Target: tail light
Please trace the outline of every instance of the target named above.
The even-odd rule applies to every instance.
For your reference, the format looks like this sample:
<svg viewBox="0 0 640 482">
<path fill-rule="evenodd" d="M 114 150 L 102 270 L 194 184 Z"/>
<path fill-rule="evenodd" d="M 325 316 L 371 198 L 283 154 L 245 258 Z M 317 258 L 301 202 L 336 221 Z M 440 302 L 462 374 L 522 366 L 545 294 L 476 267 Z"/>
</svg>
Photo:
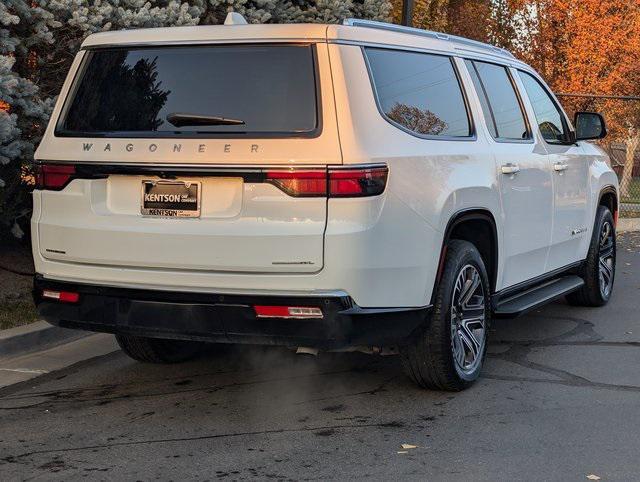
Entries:
<svg viewBox="0 0 640 482">
<path fill-rule="evenodd" d="M 63 189 L 74 177 L 76 173 L 76 169 L 74 165 L 56 164 L 41 164 L 36 166 L 36 189 L 45 190 L 53 190 L 58 191 Z"/>
<path fill-rule="evenodd" d="M 387 183 L 388 169 L 385 165 L 380 167 L 348 168 L 329 168 L 325 170 L 292 169 L 266 171 L 266 181 L 274 185 L 289 195 L 297 197 L 356 197 L 375 196 L 383 193 Z"/>
<path fill-rule="evenodd" d="M 329 169 L 329 187 L 330 197 L 354 197 L 375 196 L 383 193 L 387 182 L 388 171 L 388 167 L 377 167 L 375 168 L 351 169 Z"/>
<path fill-rule="evenodd" d="M 326 170 L 275 170 L 266 172 L 266 180 L 291 196 L 300 197 L 322 197 L 326 196 L 327 188 L 327 183 Z"/>
</svg>

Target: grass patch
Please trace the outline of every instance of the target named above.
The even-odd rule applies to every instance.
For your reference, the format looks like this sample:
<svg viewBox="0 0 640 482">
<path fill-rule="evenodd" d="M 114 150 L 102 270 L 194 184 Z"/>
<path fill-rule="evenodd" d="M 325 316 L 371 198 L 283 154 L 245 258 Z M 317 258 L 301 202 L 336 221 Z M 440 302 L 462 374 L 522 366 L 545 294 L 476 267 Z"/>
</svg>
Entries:
<svg viewBox="0 0 640 482">
<path fill-rule="evenodd" d="M 0 330 L 28 324 L 34 322 L 39 318 L 35 307 L 32 301 L 28 300 L 12 301 L 5 300 L 0 303 Z"/>
</svg>

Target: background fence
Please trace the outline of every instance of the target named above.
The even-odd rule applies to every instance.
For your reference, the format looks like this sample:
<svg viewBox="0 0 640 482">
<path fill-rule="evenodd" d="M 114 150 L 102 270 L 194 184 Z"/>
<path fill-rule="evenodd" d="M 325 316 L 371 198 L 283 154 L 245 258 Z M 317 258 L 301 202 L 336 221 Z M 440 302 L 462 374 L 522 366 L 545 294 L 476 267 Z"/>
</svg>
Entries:
<svg viewBox="0 0 640 482">
<path fill-rule="evenodd" d="M 628 96 L 616 96 L 581 94 L 562 94 L 557 94 L 570 116 L 577 110 L 601 112 L 605 117 L 609 130 L 609 134 L 604 140 L 597 142 L 609 154 L 611 161 L 611 166 L 618 176 L 620 184 L 620 216 L 629 217 L 640 217 L 640 97 Z"/>
</svg>

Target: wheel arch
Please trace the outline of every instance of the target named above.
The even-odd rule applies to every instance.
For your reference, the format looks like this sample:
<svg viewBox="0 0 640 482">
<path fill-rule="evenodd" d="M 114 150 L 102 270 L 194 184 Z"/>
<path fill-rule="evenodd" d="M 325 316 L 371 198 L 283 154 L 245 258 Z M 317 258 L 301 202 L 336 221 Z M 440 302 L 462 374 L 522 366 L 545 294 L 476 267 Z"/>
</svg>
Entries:
<svg viewBox="0 0 640 482">
<path fill-rule="evenodd" d="M 444 234 L 434 288 L 432 294 L 432 304 L 443 271 L 448 242 L 452 239 L 461 239 L 472 243 L 479 251 L 488 273 L 491 293 L 495 292 L 498 270 L 499 251 L 498 246 L 498 233 L 495 218 L 487 208 L 472 208 L 462 210 L 454 213 L 448 222 Z"/>
<path fill-rule="evenodd" d="M 601 189 L 598 198 L 598 206 L 602 205 L 607 207 L 611 212 L 614 218 L 614 224 L 617 224 L 619 208 L 618 199 L 618 194 L 614 185 L 608 185 Z"/>
</svg>

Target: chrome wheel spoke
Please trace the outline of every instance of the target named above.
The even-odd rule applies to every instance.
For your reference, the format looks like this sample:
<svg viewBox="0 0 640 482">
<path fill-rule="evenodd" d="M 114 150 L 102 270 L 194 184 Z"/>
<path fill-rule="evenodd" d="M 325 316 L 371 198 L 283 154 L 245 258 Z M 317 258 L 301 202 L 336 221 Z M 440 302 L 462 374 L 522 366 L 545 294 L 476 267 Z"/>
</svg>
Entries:
<svg viewBox="0 0 640 482">
<path fill-rule="evenodd" d="M 465 280 L 464 284 L 464 288 L 460 295 L 460 304 L 464 309 L 467 305 L 469 301 L 476 291 L 480 283 L 480 277 L 475 268 L 472 272 L 470 279 Z"/>
<path fill-rule="evenodd" d="M 453 339 L 453 352 L 454 358 L 460 366 L 463 366 L 465 361 L 465 352 L 463 347 L 463 343 L 461 339 L 460 334 L 456 332 Z"/>
<path fill-rule="evenodd" d="M 612 274 L 612 269 L 610 265 L 609 267 L 608 261 L 609 263 L 610 259 L 606 259 L 600 258 L 600 267 L 604 276 L 609 280 L 610 279 Z"/>
<path fill-rule="evenodd" d="M 484 317 L 485 310 L 484 303 L 481 304 L 468 307 L 462 310 L 462 312 L 460 316 L 464 319 L 476 319 Z"/>
<path fill-rule="evenodd" d="M 484 333 L 483 322 L 479 320 L 463 320 L 461 323 L 461 328 L 460 332 L 464 342 L 472 353 L 474 359 L 479 354 L 483 344 Z"/>
<path fill-rule="evenodd" d="M 613 246 L 613 242 L 610 242 L 600 247 L 599 254 L 601 258 L 605 257 L 609 257 L 613 256 L 613 250 L 614 252 Z"/>
</svg>

